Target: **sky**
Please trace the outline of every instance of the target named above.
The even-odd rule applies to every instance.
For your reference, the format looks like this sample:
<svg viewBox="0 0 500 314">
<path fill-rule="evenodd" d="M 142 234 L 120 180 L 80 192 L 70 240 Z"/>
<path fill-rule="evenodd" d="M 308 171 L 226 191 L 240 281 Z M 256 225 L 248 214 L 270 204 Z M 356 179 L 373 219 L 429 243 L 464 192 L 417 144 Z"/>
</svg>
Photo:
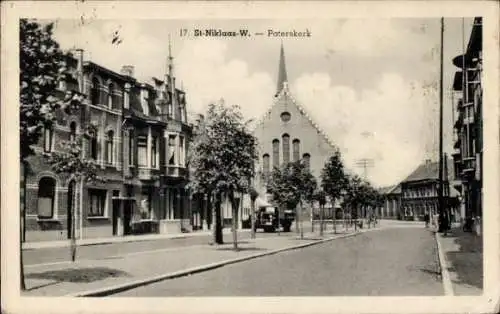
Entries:
<svg viewBox="0 0 500 314">
<path fill-rule="evenodd" d="M 118 72 L 122 65 L 135 65 L 135 78 L 142 80 L 164 76 L 170 35 L 177 82 L 187 91 L 188 109 L 193 112 L 203 112 L 208 104 L 223 98 L 226 103 L 240 105 L 245 118 L 258 120 L 272 105 L 276 88 L 280 43 L 284 45 L 289 84 L 293 95 L 339 148 L 347 168 L 359 174 L 364 172 L 355 162 L 364 158 L 373 159 L 373 167 L 368 169 L 367 177 L 376 187 L 399 183 L 426 159 L 437 160 L 438 150 L 440 43 L 440 19 L 406 18 L 402 19 L 313 19 L 267 20 L 263 19 L 187 20 L 87 20 L 57 20 L 54 36 L 63 49 L 84 48 L 86 59 Z M 473 18 L 463 18 L 464 33 L 461 18 L 449 18 L 445 20 L 444 43 L 444 152 L 452 153 L 452 107 L 451 86 L 455 68 L 450 60 L 462 53 L 463 37 L 468 42 Z M 209 28 L 229 31 L 247 29 L 252 33 L 263 32 L 267 35 L 245 38 L 201 38 L 193 36 L 193 30 Z M 286 38 L 267 37 L 268 29 L 283 31 L 310 31 L 311 37 Z M 112 44 L 115 31 L 121 40 L 120 44 Z M 181 36 L 181 29 L 188 29 L 188 36 Z"/>
</svg>

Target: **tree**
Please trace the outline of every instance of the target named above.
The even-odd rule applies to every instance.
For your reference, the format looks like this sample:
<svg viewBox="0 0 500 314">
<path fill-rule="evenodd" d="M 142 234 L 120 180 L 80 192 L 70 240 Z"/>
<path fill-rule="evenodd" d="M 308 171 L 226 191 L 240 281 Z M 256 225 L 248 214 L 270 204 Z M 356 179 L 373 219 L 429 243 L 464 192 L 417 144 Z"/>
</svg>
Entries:
<svg viewBox="0 0 500 314">
<path fill-rule="evenodd" d="M 256 236 L 255 231 L 255 202 L 259 194 L 256 190 L 255 188 L 251 187 L 249 192 L 250 196 L 251 204 L 251 216 L 250 214 L 251 222 L 251 238 L 254 239 L 255 239 Z"/>
<path fill-rule="evenodd" d="M 357 222 L 359 206 L 363 201 L 363 181 L 358 175 L 348 176 L 346 190 L 344 197 L 344 205 L 349 207 L 351 214 L 351 219 L 354 219 L 355 223 L 355 230 L 357 227 Z"/>
<path fill-rule="evenodd" d="M 285 164 L 281 168 L 275 167 L 272 172 L 267 184 L 267 189 L 272 196 L 273 200 L 277 202 L 281 208 L 295 209 L 296 213 L 297 225 L 302 223 L 301 218 L 301 213 L 296 210 L 298 205 L 302 209 L 302 203 L 305 202 L 311 203 L 314 199 L 314 192 L 317 188 L 317 184 L 316 180 L 304 163 L 300 161 L 296 161 Z M 300 231 L 302 239 L 303 237 L 303 229 L 301 224 Z"/>
<path fill-rule="evenodd" d="M 329 198 L 331 203 L 334 208 L 333 221 L 334 228 L 334 232 L 336 232 L 336 212 L 335 205 L 336 201 L 342 196 L 342 193 L 346 188 L 348 181 L 348 179 L 344 170 L 344 166 L 342 161 L 340 152 L 336 150 L 333 156 L 330 157 L 325 164 L 321 172 L 321 186 L 324 191 Z"/>
<path fill-rule="evenodd" d="M 78 183 L 81 191 L 83 191 L 83 187 L 86 182 L 90 183 L 98 181 L 105 182 L 104 178 L 98 175 L 98 166 L 96 162 L 92 160 L 84 158 L 83 151 L 84 142 L 89 136 L 90 132 L 94 132 L 97 130 L 93 130 L 93 126 L 88 126 L 87 130 L 84 134 L 77 136 L 75 140 L 71 141 L 62 141 L 59 143 L 61 150 L 56 151 L 51 153 L 46 156 L 47 161 L 51 166 L 54 172 L 67 175 L 73 180 Z M 70 252 L 72 261 L 74 262 L 76 258 L 76 234 L 75 230 L 76 224 L 77 212 L 80 212 L 84 209 L 77 207 L 78 194 L 75 190 L 72 195 L 67 196 L 73 198 L 74 208 L 72 212 L 73 216 L 71 220 L 71 241 Z M 81 193 L 79 196 L 82 197 Z"/>
<path fill-rule="evenodd" d="M 19 47 L 20 69 L 20 162 L 23 170 L 22 189 L 24 194 L 26 190 L 26 178 L 29 167 L 28 157 L 36 154 L 32 146 L 38 143 L 44 128 L 52 125 L 55 119 L 55 111 L 60 110 L 67 111 L 79 106 L 82 98 L 81 94 L 72 92 L 64 94 L 57 90 L 58 84 L 67 75 L 66 66 L 66 57 L 53 37 L 53 24 L 40 25 L 36 20 L 20 19 L 20 42 Z M 21 220 L 21 257 L 20 261 L 21 269 L 21 289 L 25 289 L 22 253 L 22 244 L 24 236 L 26 205 L 26 196 L 22 195 L 20 216 Z"/>
<path fill-rule="evenodd" d="M 194 169 L 193 178 L 189 184 L 196 192 L 211 194 L 215 200 L 215 207 L 213 211 L 215 217 L 214 242 L 218 244 L 223 244 L 220 207 L 223 194 L 231 203 L 233 214 L 233 246 L 237 251 L 237 227 L 236 214 L 238 207 L 236 195 L 242 193 L 247 193 L 250 188 L 250 182 L 255 173 L 254 163 L 257 158 L 256 140 L 249 130 L 248 125 L 251 121 L 245 122 L 238 106 L 225 106 L 223 102 L 209 105 L 203 132 L 193 143 L 191 159 L 191 163 Z"/>
<path fill-rule="evenodd" d="M 324 207 L 326 203 L 326 194 L 324 190 L 322 189 L 318 189 L 320 190 L 316 190 L 314 194 L 314 199 L 318 202 L 320 211 L 320 236 L 323 236 L 324 226 Z"/>
</svg>

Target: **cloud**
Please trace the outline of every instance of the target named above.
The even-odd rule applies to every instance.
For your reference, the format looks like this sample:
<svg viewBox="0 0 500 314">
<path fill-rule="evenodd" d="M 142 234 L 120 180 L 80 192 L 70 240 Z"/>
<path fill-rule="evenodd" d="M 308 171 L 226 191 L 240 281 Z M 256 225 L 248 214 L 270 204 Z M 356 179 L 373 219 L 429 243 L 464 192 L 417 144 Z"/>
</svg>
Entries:
<svg viewBox="0 0 500 314">
<path fill-rule="evenodd" d="M 188 94 L 191 111 L 203 111 L 209 103 L 219 100 L 223 97 L 227 104 L 235 104 L 240 106 L 244 115 L 250 118 L 256 118 L 270 106 L 272 100 L 274 81 L 267 72 L 250 72 L 247 62 L 234 58 L 227 58 L 227 45 L 226 41 L 210 40 L 187 41 L 176 59 L 178 77 L 181 79 Z"/>
<path fill-rule="evenodd" d="M 407 82 L 400 75 L 393 73 L 381 74 L 380 81 L 374 88 L 357 91 L 349 86 L 335 86 L 331 84 L 329 75 L 325 73 L 314 73 L 301 76 L 293 84 L 293 89 L 298 100 L 311 114 L 317 122 L 340 148 L 347 166 L 352 170 L 361 174 L 363 169 L 356 169 L 356 161 L 363 158 L 374 159 L 375 167 L 369 170 L 369 178 L 380 185 L 393 184 L 410 173 L 423 159 L 428 136 L 433 134 L 434 130 L 430 130 L 424 122 L 428 119 L 430 106 L 423 92 L 424 87 L 415 82 Z"/>
<path fill-rule="evenodd" d="M 379 185 L 392 184 L 408 175 L 424 158 L 425 149 L 433 145 L 431 138 L 435 137 L 435 123 L 428 123 L 435 116 L 428 99 L 435 99 L 435 87 L 429 88 L 408 78 L 399 72 L 379 73 L 375 85 L 362 87 L 343 85 L 333 80 L 330 73 L 302 73 L 292 82 L 292 90 L 299 101 L 340 148 L 347 166 L 354 170 L 356 160 L 363 158 L 372 158 L 376 166 L 369 170 L 369 178 Z M 250 56 L 244 59 L 235 54 L 233 41 L 213 39 L 189 39 L 175 42 L 174 51 L 177 82 L 186 88 L 190 111 L 203 112 L 208 104 L 223 98 L 227 104 L 238 104 L 247 118 L 259 119 L 272 103 L 276 85 L 273 67 L 267 71 L 254 71 L 258 57 Z M 292 67 L 294 59 L 305 60 L 315 55 L 321 57 L 327 51 L 340 52 L 353 58 L 374 58 L 384 56 L 410 56 L 429 53 L 429 40 L 424 33 L 403 26 L 399 20 L 334 20 L 311 23 L 307 21 L 280 21 L 269 27 L 311 27 L 314 37 L 303 45 L 297 41 L 289 41 L 287 53 L 287 65 Z M 64 48 L 85 47 L 86 58 L 118 72 L 123 64 L 135 65 L 138 79 L 142 80 L 150 77 L 164 75 L 168 50 L 167 37 L 150 31 L 151 27 L 137 20 L 128 21 L 95 21 L 83 27 L 76 21 L 59 21 L 54 35 Z M 117 45 L 112 44 L 112 36 L 117 31 L 123 43 Z"/>
</svg>

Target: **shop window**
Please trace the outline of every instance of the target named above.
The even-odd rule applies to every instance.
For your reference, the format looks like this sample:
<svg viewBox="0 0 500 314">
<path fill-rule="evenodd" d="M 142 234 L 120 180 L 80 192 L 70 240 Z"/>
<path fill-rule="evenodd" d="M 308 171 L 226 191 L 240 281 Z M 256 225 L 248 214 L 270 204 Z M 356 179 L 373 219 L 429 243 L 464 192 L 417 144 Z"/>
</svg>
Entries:
<svg viewBox="0 0 500 314">
<path fill-rule="evenodd" d="M 54 214 L 55 198 L 55 192 L 56 182 L 54 178 L 48 177 L 44 177 L 40 179 L 38 187 L 38 202 L 37 206 L 38 213 L 38 217 L 42 219 L 48 219 L 53 218 Z"/>
<path fill-rule="evenodd" d="M 91 217 L 105 217 L 105 211 L 107 191 L 106 190 L 94 189 L 90 189 L 88 190 L 89 196 L 89 207 L 88 216 Z"/>
</svg>

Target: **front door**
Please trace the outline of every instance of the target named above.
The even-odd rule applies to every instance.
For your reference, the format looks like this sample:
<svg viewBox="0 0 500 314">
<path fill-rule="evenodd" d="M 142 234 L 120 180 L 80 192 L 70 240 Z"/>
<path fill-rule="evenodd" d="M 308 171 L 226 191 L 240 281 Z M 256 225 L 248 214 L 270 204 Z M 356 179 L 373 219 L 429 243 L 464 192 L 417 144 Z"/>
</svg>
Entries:
<svg viewBox="0 0 500 314">
<path fill-rule="evenodd" d="M 71 181 L 68 186 L 67 201 L 67 238 L 70 239 L 72 238 L 73 218 L 73 204 L 74 196 L 75 188 L 74 190 L 75 182 L 76 181 Z"/>
</svg>

